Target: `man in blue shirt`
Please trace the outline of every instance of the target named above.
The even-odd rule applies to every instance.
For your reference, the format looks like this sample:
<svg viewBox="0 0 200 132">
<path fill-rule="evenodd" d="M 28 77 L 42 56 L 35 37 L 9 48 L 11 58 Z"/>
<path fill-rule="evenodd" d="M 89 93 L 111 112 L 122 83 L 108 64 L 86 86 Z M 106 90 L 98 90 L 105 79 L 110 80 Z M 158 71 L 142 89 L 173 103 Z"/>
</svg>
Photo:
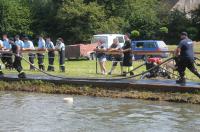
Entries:
<svg viewBox="0 0 200 132">
<path fill-rule="evenodd" d="M 3 55 L 2 53 L 2 58 L 1 58 L 4 65 L 5 63 L 5 68 L 8 69 L 12 69 L 13 68 L 12 63 L 13 65 L 12 54 L 8 53 L 4 53 Z M 9 44 L 9 40 L 7 34 L 3 34 L 3 50 L 6 51 L 10 51 L 11 49 L 11 45 Z"/>
<path fill-rule="evenodd" d="M 40 69 L 44 71 L 45 70 L 44 61 L 44 54 L 42 53 L 37 53 L 38 60 L 38 64 L 39 68 Z M 39 36 L 38 45 L 38 49 L 36 50 L 41 51 L 45 51 L 46 50 L 45 41 L 41 35 Z"/>
<path fill-rule="evenodd" d="M 193 46 L 193 42 L 192 40 L 188 38 L 188 34 L 186 32 L 182 32 L 181 35 L 181 39 L 182 39 L 178 46 L 176 50 L 176 55 L 178 58 L 177 64 L 178 68 L 179 76 L 180 74 L 180 79 L 175 82 L 180 83 L 185 83 L 186 81 L 185 76 L 185 72 L 186 68 L 187 68 L 198 77 L 200 78 L 200 75 L 194 65 L 194 55 Z"/>
<path fill-rule="evenodd" d="M 22 40 L 20 40 L 20 36 L 18 35 L 16 35 L 15 38 L 15 44 L 19 46 L 21 50 L 23 48 L 24 44 Z"/>
<path fill-rule="evenodd" d="M 24 51 L 28 51 L 35 50 L 35 48 L 32 41 L 30 41 L 28 37 L 24 37 L 24 44 L 23 49 Z M 34 64 L 35 54 L 30 52 L 28 55 L 29 55 L 29 62 L 33 65 L 30 65 L 30 70 L 35 70 Z"/>
<path fill-rule="evenodd" d="M 54 66 L 55 51 L 55 47 L 53 43 L 50 38 L 51 37 L 47 37 L 46 40 L 46 47 L 48 51 L 48 59 L 49 65 L 47 71 L 55 71 Z"/>
</svg>

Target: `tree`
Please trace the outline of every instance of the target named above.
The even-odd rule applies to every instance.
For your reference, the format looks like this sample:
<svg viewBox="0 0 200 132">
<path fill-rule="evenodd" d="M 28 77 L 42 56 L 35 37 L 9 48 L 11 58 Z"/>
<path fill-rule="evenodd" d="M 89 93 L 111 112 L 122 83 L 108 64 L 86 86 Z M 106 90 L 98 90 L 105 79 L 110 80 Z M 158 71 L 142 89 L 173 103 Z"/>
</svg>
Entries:
<svg viewBox="0 0 200 132">
<path fill-rule="evenodd" d="M 84 40 L 88 42 L 90 41 L 91 36 L 97 33 L 115 33 L 119 32 L 122 27 L 123 19 L 122 19 L 118 17 L 113 17 L 107 18 L 105 12 L 105 10 L 95 2 L 91 2 L 87 4 L 82 0 L 75 0 L 71 1 L 66 1 L 59 10 L 57 16 L 57 22 L 59 22 L 57 29 L 58 33 L 58 36 L 65 36 L 65 38 L 70 44 L 82 42 Z"/>
<path fill-rule="evenodd" d="M 30 29 L 30 25 L 31 21 L 30 16 L 30 9 L 27 4 L 26 2 L 18 0 L 0 0 L 0 28 L 1 32 L 5 32 L 10 34 L 12 35 L 16 34 L 20 34 L 24 33 L 31 32 Z"/>
</svg>

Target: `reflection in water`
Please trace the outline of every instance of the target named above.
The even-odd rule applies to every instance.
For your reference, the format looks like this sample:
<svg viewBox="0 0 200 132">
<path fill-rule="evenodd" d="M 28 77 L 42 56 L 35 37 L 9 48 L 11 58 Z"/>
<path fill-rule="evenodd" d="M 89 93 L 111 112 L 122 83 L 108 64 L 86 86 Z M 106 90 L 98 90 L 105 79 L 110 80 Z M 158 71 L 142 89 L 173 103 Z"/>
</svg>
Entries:
<svg viewBox="0 0 200 132">
<path fill-rule="evenodd" d="M 131 132 L 135 131 L 140 132 L 162 132 L 193 132 L 200 131 L 200 105 L 181 104 L 162 102 L 157 102 L 137 100 L 118 99 L 102 98 L 97 98 L 78 96 L 74 96 L 74 103 L 68 103 L 62 99 L 66 97 L 66 95 L 54 95 L 40 94 L 16 92 L 0 92 L 0 131 L 10 131 L 43 132 L 56 132 L 89 131 L 118 132 Z"/>
</svg>

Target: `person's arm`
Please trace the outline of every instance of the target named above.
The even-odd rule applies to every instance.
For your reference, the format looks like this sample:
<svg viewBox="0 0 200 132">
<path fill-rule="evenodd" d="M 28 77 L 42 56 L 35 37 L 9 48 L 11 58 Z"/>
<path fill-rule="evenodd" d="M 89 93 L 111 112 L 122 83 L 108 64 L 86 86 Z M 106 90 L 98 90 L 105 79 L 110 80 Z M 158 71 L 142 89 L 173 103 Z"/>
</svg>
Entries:
<svg viewBox="0 0 200 132">
<path fill-rule="evenodd" d="M 179 56 L 181 51 L 181 47 L 183 46 L 183 41 L 181 41 L 178 46 L 175 50 L 175 56 Z"/>
<path fill-rule="evenodd" d="M 122 52 L 129 52 L 133 50 L 130 48 L 126 49 L 123 49 Z"/>
</svg>

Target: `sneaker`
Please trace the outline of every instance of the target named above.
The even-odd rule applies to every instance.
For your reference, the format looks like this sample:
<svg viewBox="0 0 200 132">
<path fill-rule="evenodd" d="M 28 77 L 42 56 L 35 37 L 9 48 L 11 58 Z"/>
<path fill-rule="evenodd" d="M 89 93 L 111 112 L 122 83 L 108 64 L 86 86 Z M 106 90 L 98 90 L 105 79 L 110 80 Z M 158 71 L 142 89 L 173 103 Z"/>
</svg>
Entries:
<svg viewBox="0 0 200 132">
<path fill-rule="evenodd" d="M 182 79 L 176 80 L 176 83 L 179 84 L 185 84 L 186 83 L 186 79 L 184 78 Z"/>
</svg>

